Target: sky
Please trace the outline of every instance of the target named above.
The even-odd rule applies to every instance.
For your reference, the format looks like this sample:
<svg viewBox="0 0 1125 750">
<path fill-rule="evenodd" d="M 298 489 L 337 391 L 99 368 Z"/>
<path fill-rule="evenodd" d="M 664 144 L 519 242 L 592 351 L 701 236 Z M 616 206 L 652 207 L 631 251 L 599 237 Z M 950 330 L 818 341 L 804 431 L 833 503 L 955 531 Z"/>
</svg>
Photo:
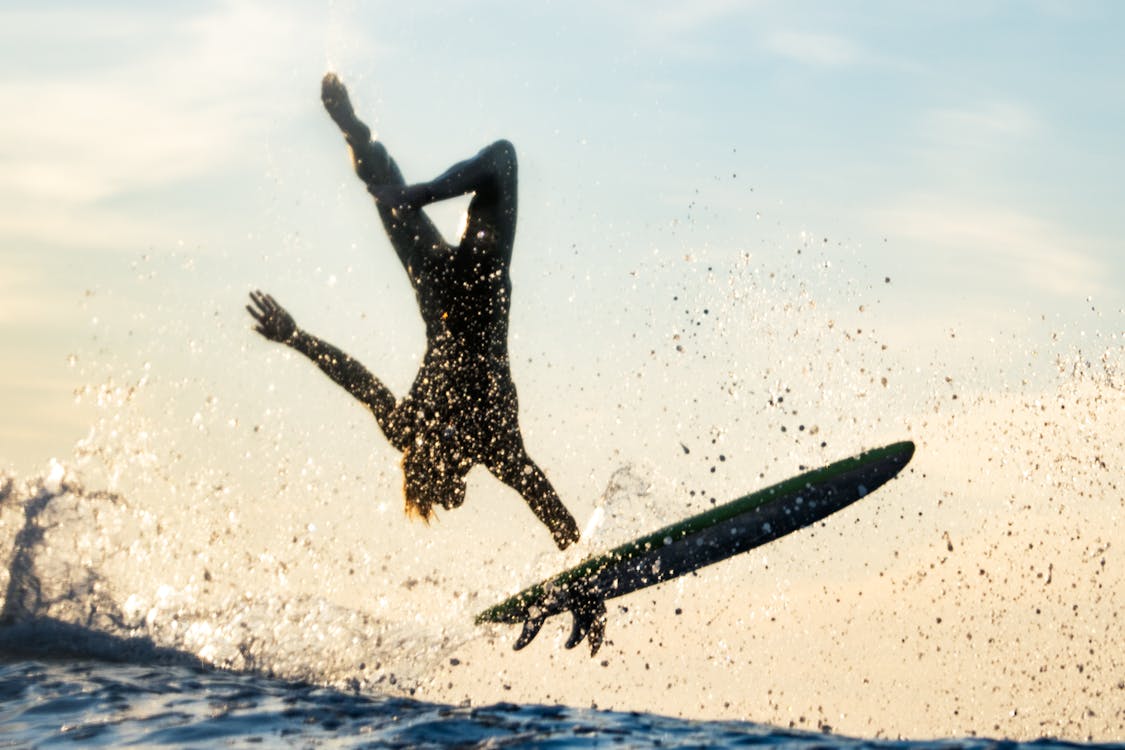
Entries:
<svg viewBox="0 0 1125 750">
<path fill-rule="evenodd" d="M 185 433 L 209 419 L 244 425 L 278 412 L 316 436 L 342 425 L 346 399 L 251 333 L 242 305 L 250 288 L 269 289 L 308 328 L 357 355 L 399 392 L 409 386 L 423 343 L 413 300 L 337 133 L 319 106 L 319 79 L 334 69 L 349 86 L 358 110 L 392 151 L 410 180 L 427 178 L 499 137 L 514 141 L 520 157 L 521 216 L 514 263 L 513 360 L 526 426 L 539 443 L 615 451 L 665 428 L 671 437 L 693 409 L 719 415 L 731 407 L 713 395 L 737 378 L 773 367 L 775 385 L 786 380 L 786 343 L 774 339 L 759 360 L 748 340 L 783 323 L 797 330 L 867 314 L 897 357 L 894 367 L 925 385 L 941 367 L 975 374 L 975 387 L 1003 389 L 1050 372 L 1052 345 L 1120 351 L 1125 322 L 1125 214 L 1121 210 L 1125 120 L 1125 7 L 1113 2 L 834 3 L 703 0 L 696 2 L 416 2 L 209 2 L 159 5 L 121 1 L 96 4 L 7 2 L 0 15 L 0 347 L 0 466 L 28 476 L 74 456 L 76 442 L 143 383 L 160 383 L 144 409 Z M 453 234 L 463 202 L 433 210 L 442 228 Z M 806 362 L 833 357 L 826 338 L 813 336 Z M 815 315 L 785 312 L 786 298 L 817 308 Z M 701 323 L 713 310 L 729 316 L 706 335 Z M 213 431 L 195 449 L 221 453 Z M 674 360 L 686 343 L 691 363 Z"/>
</svg>

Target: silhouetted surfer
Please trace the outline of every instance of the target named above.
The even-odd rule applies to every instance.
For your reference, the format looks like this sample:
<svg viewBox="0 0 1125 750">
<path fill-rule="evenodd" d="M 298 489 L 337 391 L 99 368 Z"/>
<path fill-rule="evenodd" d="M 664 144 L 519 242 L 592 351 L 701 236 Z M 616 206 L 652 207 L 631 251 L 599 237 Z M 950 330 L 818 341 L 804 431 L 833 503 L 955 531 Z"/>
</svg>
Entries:
<svg viewBox="0 0 1125 750">
<path fill-rule="evenodd" d="M 371 139 L 370 129 L 355 115 L 344 84 L 331 72 L 322 81 L 322 101 L 350 146 L 356 172 L 372 195 L 390 240 L 412 283 L 426 328 L 427 346 L 423 362 L 409 393 L 400 401 L 357 360 L 297 327 L 292 317 L 269 295 L 255 291 L 247 308 L 264 337 L 290 346 L 313 360 L 327 375 L 370 408 L 387 439 L 403 454 L 406 512 L 428 520 L 435 505 L 453 509 L 464 501 L 466 472 L 482 463 L 491 473 L 518 492 L 551 533 L 561 549 L 579 539 L 578 526 L 539 467 L 527 456 L 519 426 L 517 397 L 509 366 L 508 333 L 511 285 L 509 273 L 517 214 L 517 161 L 512 144 L 500 140 L 431 181 L 408 186 L 383 145 Z M 458 245 L 449 245 L 421 210 L 426 204 L 472 193 L 466 228 Z"/>
</svg>

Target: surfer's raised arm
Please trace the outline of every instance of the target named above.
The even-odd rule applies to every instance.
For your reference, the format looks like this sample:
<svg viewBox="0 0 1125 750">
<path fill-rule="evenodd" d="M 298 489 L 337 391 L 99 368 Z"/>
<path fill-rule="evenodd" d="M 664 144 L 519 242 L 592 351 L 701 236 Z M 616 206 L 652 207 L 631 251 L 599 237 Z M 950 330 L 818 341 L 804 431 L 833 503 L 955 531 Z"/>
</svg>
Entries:
<svg viewBox="0 0 1125 750">
<path fill-rule="evenodd" d="M 293 318 L 271 295 L 257 291 L 249 293 L 252 304 L 245 307 L 257 323 L 255 330 L 269 340 L 284 344 L 303 354 L 315 363 L 328 376 L 371 410 L 387 438 L 397 447 L 400 442 L 389 427 L 389 417 L 396 404 L 393 394 L 359 362 L 343 352 L 335 346 L 300 329 Z"/>
</svg>

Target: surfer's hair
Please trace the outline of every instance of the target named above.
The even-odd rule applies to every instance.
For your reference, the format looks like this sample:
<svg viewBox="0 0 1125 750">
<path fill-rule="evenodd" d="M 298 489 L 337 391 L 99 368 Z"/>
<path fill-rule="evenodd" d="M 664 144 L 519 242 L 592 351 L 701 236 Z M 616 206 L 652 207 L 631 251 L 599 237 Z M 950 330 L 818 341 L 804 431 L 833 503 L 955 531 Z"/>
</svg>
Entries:
<svg viewBox="0 0 1125 750">
<path fill-rule="evenodd" d="M 466 483 L 462 474 L 451 465 L 442 460 L 429 455 L 428 451 L 411 446 L 403 451 L 402 465 L 404 476 L 404 484 L 405 512 L 408 517 L 415 518 L 428 522 L 432 516 L 434 507 L 439 506 L 449 509 L 460 506 L 465 501 Z"/>
</svg>

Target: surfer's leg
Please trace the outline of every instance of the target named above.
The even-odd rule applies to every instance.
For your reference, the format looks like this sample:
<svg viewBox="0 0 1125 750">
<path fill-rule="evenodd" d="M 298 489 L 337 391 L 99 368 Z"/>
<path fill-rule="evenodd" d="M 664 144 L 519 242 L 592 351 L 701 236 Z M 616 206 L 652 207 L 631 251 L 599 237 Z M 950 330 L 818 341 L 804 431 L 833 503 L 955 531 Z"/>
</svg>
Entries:
<svg viewBox="0 0 1125 750">
<path fill-rule="evenodd" d="M 518 167 L 515 148 L 509 141 L 500 140 L 483 149 L 474 159 L 466 163 L 472 165 L 466 176 L 477 183 L 468 210 L 468 219 L 462 239 L 462 244 L 468 242 L 500 255 L 506 264 L 511 262 L 517 219 L 518 199 Z"/>
<path fill-rule="evenodd" d="M 502 450 L 497 452 L 497 459 L 486 462 L 486 466 L 492 474 L 519 493 L 527 503 L 537 518 L 547 526 L 559 548 L 564 549 L 579 539 L 579 531 L 575 519 L 567 509 L 542 471 L 530 458 L 521 444 L 513 450 Z"/>
<path fill-rule="evenodd" d="M 467 220 L 460 242 L 460 247 L 472 247 L 479 251 L 500 254 L 506 261 L 510 260 L 515 233 L 517 214 L 517 160 L 514 146 L 506 140 L 499 140 L 484 148 L 474 156 L 457 163 L 432 180 L 403 187 L 389 186 L 370 191 L 382 205 L 400 206 L 406 209 L 417 209 L 428 204 L 468 194 L 472 195 L 467 214 Z"/>
<path fill-rule="evenodd" d="M 500 140 L 486 147 L 474 156 L 457 163 L 433 180 L 404 186 L 395 184 L 369 185 L 369 189 L 379 205 L 394 207 L 396 211 L 416 211 L 429 204 L 468 194 L 472 194 L 467 213 L 467 220 L 459 244 L 461 248 L 473 248 L 474 252 L 497 254 L 507 263 L 511 259 L 517 216 L 517 164 L 515 150 L 510 141 Z"/>
<path fill-rule="evenodd" d="M 369 191 L 384 186 L 404 187 L 405 182 L 401 171 L 382 143 L 371 138 L 371 129 L 356 116 L 344 85 L 335 74 L 328 73 L 322 81 L 322 100 L 326 110 L 343 133 L 352 153 L 353 166 L 357 175 L 368 187 Z M 387 235 L 404 266 L 410 257 L 419 252 L 431 252 L 447 247 L 443 237 L 425 214 L 419 209 L 392 209 L 375 202 Z"/>
</svg>

